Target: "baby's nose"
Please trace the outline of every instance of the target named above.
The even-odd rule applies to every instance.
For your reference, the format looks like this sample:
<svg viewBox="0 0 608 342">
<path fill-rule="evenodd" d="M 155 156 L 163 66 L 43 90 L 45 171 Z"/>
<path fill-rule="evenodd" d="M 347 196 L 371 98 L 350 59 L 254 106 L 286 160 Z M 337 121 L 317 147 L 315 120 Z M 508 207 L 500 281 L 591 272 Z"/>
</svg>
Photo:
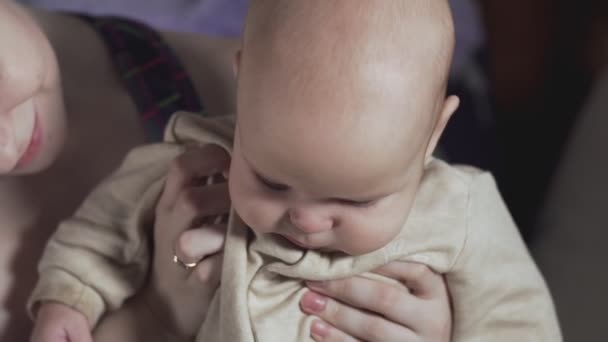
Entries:
<svg viewBox="0 0 608 342">
<path fill-rule="evenodd" d="M 290 210 L 289 211 L 289 217 L 293 226 L 305 233 L 310 234 L 330 230 L 334 225 L 331 217 L 319 209 L 313 208 L 295 208 Z"/>
</svg>

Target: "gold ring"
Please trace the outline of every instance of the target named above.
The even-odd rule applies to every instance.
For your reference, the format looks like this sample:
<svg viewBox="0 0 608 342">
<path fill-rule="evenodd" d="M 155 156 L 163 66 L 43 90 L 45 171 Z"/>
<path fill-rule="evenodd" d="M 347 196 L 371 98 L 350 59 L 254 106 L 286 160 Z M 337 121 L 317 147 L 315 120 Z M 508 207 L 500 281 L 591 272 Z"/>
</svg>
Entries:
<svg viewBox="0 0 608 342">
<path fill-rule="evenodd" d="M 173 262 L 181 267 L 186 270 L 191 270 L 197 266 L 200 262 L 200 260 L 195 262 L 187 263 L 180 260 L 178 256 L 174 254 L 173 257 Z"/>
</svg>

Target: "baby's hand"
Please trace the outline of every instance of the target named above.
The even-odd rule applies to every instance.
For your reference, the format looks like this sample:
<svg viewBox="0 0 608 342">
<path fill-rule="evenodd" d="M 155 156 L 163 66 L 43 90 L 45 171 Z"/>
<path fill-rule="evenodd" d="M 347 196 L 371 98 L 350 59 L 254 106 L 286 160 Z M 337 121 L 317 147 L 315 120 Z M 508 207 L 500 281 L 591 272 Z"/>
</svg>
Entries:
<svg viewBox="0 0 608 342">
<path fill-rule="evenodd" d="M 93 342 L 91 329 L 85 315 L 63 304 L 52 302 L 43 302 L 39 309 L 31 339 L 31 342 Z"/>
</svg>

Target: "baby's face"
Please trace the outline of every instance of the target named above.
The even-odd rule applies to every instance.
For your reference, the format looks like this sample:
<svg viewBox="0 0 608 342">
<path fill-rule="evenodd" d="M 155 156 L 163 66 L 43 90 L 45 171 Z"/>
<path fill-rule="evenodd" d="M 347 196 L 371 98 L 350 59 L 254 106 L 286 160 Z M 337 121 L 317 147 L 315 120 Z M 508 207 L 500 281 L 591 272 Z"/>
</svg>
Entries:
<svg viewBox="0 0 608 342">
<path fill-rule="evenodd" d="M 274 233 L 305 249 L 318 249 L 326 251 L 339 251 L 352 255 L 361 255 L 377 249 L 385 245 L 397 235 L 406 219 L 419 182 L 421 171 L 420 162 L 412 160 L 413 165 L 406 170 L 394 160 L 397 156 L 390 157 L 376 148 L 351 150 L 344 154 L 343 146 L 317 145 L 314 140 L 320 138 L 310 131 L 303 131 L 297 139 L 304 139 L 302 149 L 276 139 L 240 122 L 236 139 L 229 180 L 231 197 L 234 209 L 248 226 L 258 233 Z"/>
<path fill-rule="evenodd" d="M 383 247 L 399 233 L 407 217 L 423 174 L 425 154 L 430 129 L 428 123 L 399 113 L 407 109 L 403 105 L 403 95 L 392 96 L 393 89 L 378 84 L 343 91 L 329 80 L 299 91 L 266 73 L 247 80 L 245 75 L 239 87 L 239 113 L 229 181 L 230 191 L 233 207 L 246 224 L 258 233 L 278 234 L 301 248 L 343 252 L 352 255 L 360 255 Z"/>
<path fill-rule="evenodd" d="M 39 171 L 48 166 L 55 158 L 62 145 L 65 133 L 65 116 L 58 69 L 54 54 L 46 38 L 32 19 L 11 1 L 0 1 L 0 174 L 25 173 Z"/>
</svg>

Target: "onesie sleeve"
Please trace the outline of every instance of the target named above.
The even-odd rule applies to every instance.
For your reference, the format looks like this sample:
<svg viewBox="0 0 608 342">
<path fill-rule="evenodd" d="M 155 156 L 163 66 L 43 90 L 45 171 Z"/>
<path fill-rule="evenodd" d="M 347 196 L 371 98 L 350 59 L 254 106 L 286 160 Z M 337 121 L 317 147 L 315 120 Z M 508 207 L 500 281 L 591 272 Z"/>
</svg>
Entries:
<svg viewBox="0 0 608 342">
<path fill-rule="evenodd" d="M 27 304 L 29 313 L 33 317 L 39 303 L 43 301 L 53 301 L 65 304 L 85 314 L 93 328 L 105 312 L 115 309 L 141 288 L 146 278 L 150 263 L 150 249 L 156 203 L 162 191 L 170 163 L 190 145 L 216 144 L 227 150 L 231 150 L 235 124 L 234 115 L 206 119 L 189 112 L 178 112 L 172 116 L 165 130 L 164 143 L 142 146 L 131 151 L 116 172 L 100 184 L 88 197 L 72 217 L 62 222 L 47 244 L 38 267 L 39 280 Z"/>
<path fill-rule="evenodd" d="M 149 263 L 149 241 L 153 225 L 155 204 L 161 192 L 169 163 L 182 152 L 182 147 L 174 144 L 156 144 L 137 148 L 130 152 L 119 169 L 92 192 L 72 217 L 61 223 L 48 242 L 38 267 L 39 280 L 28 302 L 28 310 L 33 317 L 40 301 L 53 301 L 65 304 L 85 314 L 93 328 L 101 316 L 108 310 L 116 309 L 140 288 L 147 274 Z"/>
<path fill-rule="evenodd" d="M 557 318 L 550 294 L 544 280 L 525 245 L 499 193 L 492 177 L 487 173 L 481 173 L 473 176 L 469 190 L 467 226 L 467 236 L 463 247 L 452 269 L 446 276 L 449 289 L 453 299 L 454 321 L 454 329 L 453 340 L 457 342 L 472 342 L 553 341 L 557 342 L 562 340 Z"/>
</svg>

